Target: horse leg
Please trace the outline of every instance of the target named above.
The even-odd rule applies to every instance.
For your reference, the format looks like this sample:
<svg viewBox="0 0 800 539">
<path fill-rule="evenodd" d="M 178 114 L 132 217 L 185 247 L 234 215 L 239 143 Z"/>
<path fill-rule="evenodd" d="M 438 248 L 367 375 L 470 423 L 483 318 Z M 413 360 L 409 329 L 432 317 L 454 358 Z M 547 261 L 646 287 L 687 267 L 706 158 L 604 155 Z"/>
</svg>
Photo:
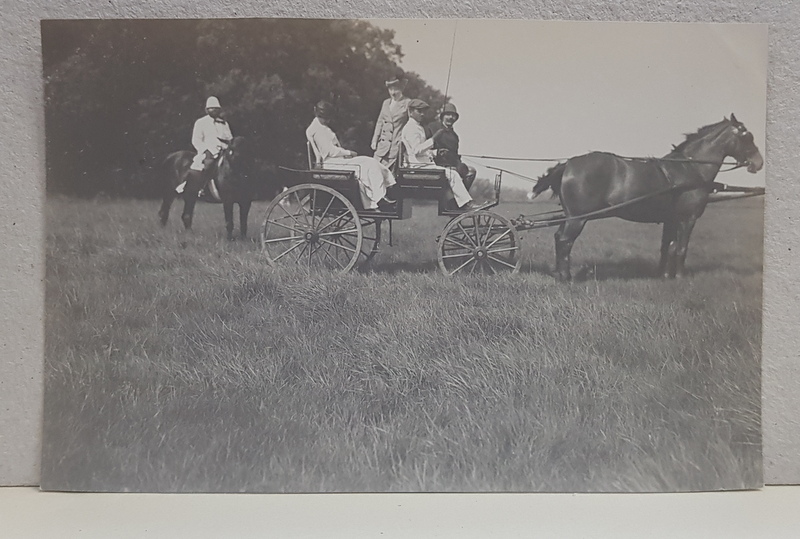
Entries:
<svg viewBox="0 0 800 539">
<path fill-rule="evenodd" d="M 251 205 L 251 200 L 243 201 L 239 202 L 240 224 L 240 238 L 243 240 L 247 238 L 248 217 Z"/>
<path fill-rule="evenodd" d="M 233 233 L 233 208 L 234 202 L 226 199 L 223 203 L 224 214 L 227 234 L 227 240 L 234 240 Z"/>
<path fill-rule="evenodd" d="M 675 259 L 675 264 L 674 273 L 670 276 L 679 278 L 684 276 L 685 262 L 688 250 L 689 239 L 696 222 L 696 218 L 691 218 L 687 220 L 679 222 L 677 228 Z"/>
<path fill-rule="evenodd" d="M 175 193 L 173 189 L 171 189 L 164 195 L 160 209 L 158 213 L 160 219 L 160 223 L 162 227 L 166 225 L 168 221 L 170 210 L 175 197 Z"/>
<path fill-rule="evenodd" d="M 561 224 L 555 235 L 556 265 L 557 279 L 563 282 L 571 281 L 570 262 L 570 254 L 575 240 L 580 234 L 586 222 L 585 220 L 571 220 Z"/>
<path fill-rule="evenodd" d="M 198 192 L 203 185 L 205 180 L 205 176 L 203 172 L 190 169 L 186 175 L 186 183 L 183 194 L 184 202 L 183 212 L 181 217 L 186 230 L 191 229 L 194 209 L 198 196 Z"/>
<path fill-rule="evenodd" d="M 674 221 L 665 221 L 663 225 L 660 258 L 658 269 L 658 274 L 665 278 L 669 277 L 669 272 L 675 265 L 670 263 L 674 261 L 675 244 L 676 234 L 676 222 Z"/>
</svg>

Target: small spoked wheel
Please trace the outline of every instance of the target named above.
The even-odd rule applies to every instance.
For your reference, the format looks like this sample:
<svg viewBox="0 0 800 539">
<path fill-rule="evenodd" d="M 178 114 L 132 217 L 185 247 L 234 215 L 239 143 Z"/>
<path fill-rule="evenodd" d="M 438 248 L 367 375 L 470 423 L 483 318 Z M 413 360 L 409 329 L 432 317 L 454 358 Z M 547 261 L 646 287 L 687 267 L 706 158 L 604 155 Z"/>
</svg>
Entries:
<svg viewBox="0 0 800 539">
<path fill-rule="evenodd" d="M 365 218 L 361 217 L 361 223 L 363 239 L 361 250 L 361 255 L 357 263 L 357 268 L 365 268 L 379 251 L 382 237 L 382 220 L 374 218 Z"/>
<path fill-rule="evenodd" d="M 517 273 L 521 261 L 519 235 L 508 219 L 489 211 L 482 210 L 463 214 L 455 218 L 447 225 L 439 239 L 438 258 L 440 269 L 447 275 L 480 273 L 493 275 L 506 272 Z"/>
<path fill-rule="evenodd" d="M 270 263 L 275 266 L 296 266 L 302 268 L 322 268 L 343 273 L 351 270 L 362 256 L 363 235 L 361 221 L 353 205 L 342 194 L 327 186 L 314 184 L 301 184 L 286 190 L 274 199 L 267 207 L 261 233 L 262 250 Z"/>
</svg>

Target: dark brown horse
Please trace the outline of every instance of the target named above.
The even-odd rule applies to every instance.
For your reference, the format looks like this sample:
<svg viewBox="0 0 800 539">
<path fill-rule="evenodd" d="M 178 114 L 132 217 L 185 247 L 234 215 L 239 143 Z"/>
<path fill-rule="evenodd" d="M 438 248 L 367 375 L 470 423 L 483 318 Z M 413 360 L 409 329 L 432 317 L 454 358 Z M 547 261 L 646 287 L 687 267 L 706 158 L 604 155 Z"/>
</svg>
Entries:
<svg viewBox="0 0 800 539">
<path fill-rule="evenodd" d="M 664 157 L 659 159 L 624 158 L 610 153 L 595 152 L 571 158 L 555 166 L 539 179 L 532 192 L 537 195 L 549 188 L 559 195 L 566 220 L 555 233 L 556 271 L 559 280 L 570 280 L 570 253 L 574 242 L 589 219 L 611 216 L 638 222 L 663 224 L 659 273 L 668 279 L 683 275 L 689 239 L 696 221 L 704 212 L 714 180 L 726 157 L 733 157 L 739 166 L 746 166 L 749 173 L 755 173 L 763 167 L 763 157 L 754 143 L 752 133 L 732 114 L 730 119 L 702 127 Z"/>
<path fill-rule="evenodd" d="M 240 238 L 246 238 L 248 215 L 252 201 L 255 197 L 255 187 L 252 180 L 252 163 L 247 151 L 245 137 L 234 137 L 228 148 L 221 153 L 211 171 L 214 176 L 216 188 L 223 205 L 228 240 L 233 240 L 233 205 L 238 203 L 240 211 Z M 171 206 L 178 194 L 175 190 L 177 186 L 186 181 L 183 192 L 184 204 L 182 215 L 183 224 L 186 229 L 191 229 L 194 209 L 199 193 L 208 179 L 208 175 L 187 174 L 195 154 L 190 151 L 178 151 L 167 156 L 163 164 L 166 178 L 164 185 L 163 199 L 159 213 L 160 221 L 163 227 L 167 223 Z"/>
</svg>

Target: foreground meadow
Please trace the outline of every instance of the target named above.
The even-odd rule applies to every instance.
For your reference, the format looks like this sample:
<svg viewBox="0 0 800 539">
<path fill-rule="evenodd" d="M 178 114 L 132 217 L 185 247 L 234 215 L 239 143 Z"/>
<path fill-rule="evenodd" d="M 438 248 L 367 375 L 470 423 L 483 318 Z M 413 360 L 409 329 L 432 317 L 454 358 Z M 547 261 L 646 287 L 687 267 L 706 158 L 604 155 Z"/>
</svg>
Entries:
<svg viewBox="0 0 800 539">
<path fill-rule="evenodd" d="M 155 201 L 51 199 L 47 200 L 46 383 L 42 485 L 47 489 L 122 491 L 320 492 L 333 491 L 638 491 L 752 488 L 761 483 L 760 417 L 761 239 L 763 210 L 759 198 L 711 205 L 695 229 L 683 281 L 653 279 L 661 228 L 612 220 L 589 223 L 573 250 L 574 284 L 558 284 L 548 273 L 554 262 L 552 229 L 523 234 L 523 266 L 518 276 L 447 278 L 437 273 L 435 238 L 447 222 L 430 207 L 415 207 L 415 219 L 395 224 L 393 247 L 385 247 L 369 273 L 307 275 L 269 268 L 253 241 L 226 242 L 220 205 L 198 204 L 194 233 L 182 232 L 177 207 L 167 228 L 157 226 Z M 499 212 L 509 216 L 551 208 L 546 204 L 501 204 Z M 251 212 L 251 236 L 255 238 L 264 203 Z"/>
</svg>

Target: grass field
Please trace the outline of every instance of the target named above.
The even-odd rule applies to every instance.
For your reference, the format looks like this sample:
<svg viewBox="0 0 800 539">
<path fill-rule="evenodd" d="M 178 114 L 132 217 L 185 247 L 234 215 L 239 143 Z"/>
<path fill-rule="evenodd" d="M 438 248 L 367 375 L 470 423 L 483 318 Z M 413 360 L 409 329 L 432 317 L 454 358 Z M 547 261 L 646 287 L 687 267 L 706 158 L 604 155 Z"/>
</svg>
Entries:
<svg viewBox="0 0 800 539">
<path fill-rule="evenodd" d="M 515 276 L 447 278 L 437 272 L 435 238 L 447 222 L 430 207 L 415 207 L 415 218 L 395 224 L 395 244 L 377 256 L 372 273 L 304 275 L 268 267 L 255 242 L 226 242 L 221 206 L 198 203 L 194 233 L 183 233 L 177 208 L 165 230 L 157 226 L 156 201 L 90 201 L 50 197 L 47 202 L 46 385 L 42 485 L 50 489 L 114 491 L 637 491 L 748 488 L 761 485 L 760 362 L 763 201 L 752 199 L 710 205 L 694 231 L 684 280 L 664 281 L 654 278 L 661 228 L 611 219 L 589 223 L 573 251 L 574 284 L 559 284 L 548 274 L 554 262 L 552 229 L 523 233 L 523 269 Z M 508 217 L 549 209 L 552 203 L 503 203 L 497 210 Z M 255 238 L 264 203 L 251 212 L 251 235 Z"/>
</svg>

